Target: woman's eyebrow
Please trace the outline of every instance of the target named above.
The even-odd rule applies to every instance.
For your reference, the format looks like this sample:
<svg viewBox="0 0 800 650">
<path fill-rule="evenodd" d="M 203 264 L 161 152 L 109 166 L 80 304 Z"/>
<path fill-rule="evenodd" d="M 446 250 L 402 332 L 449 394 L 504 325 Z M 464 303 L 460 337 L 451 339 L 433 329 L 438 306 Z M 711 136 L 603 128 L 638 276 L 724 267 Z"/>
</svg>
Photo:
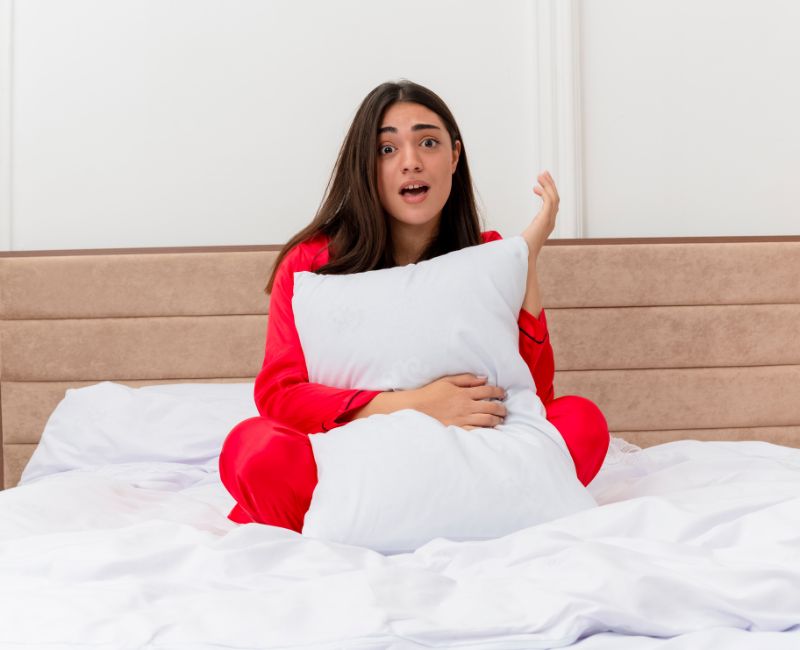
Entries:
<svg viewBox="0 0 800 650">
<path fill-rule="evenodd" d="M 431 129 L 442 130 L 438 126 L 430 124 L 416 124 L 411 127 L 411 131 L 417 131 Z M 386 132 L 397 133 L 398 131 L 396 127 L 390 126 L 384 126 L 379 128 L 378 133 L 379 134 Z"/>
</svg>

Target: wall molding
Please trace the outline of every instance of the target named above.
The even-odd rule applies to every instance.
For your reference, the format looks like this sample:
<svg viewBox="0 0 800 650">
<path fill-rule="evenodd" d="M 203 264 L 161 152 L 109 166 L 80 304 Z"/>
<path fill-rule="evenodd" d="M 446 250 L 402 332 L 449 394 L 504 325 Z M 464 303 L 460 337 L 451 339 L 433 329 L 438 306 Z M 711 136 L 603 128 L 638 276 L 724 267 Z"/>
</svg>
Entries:
<svg viewBox="0 0 800 650">
<path fill-rule="evenodd" d="M 538 99 L 538 130 L 540 166 L 550 171 L 557 184 L 560 197 L 560 206 L 553 238 L 580 238 L 584 233 L 581 116 L 580 80 L 580 8 L 577 0 L 537 0 L 535 17 L 537 45 Z"/>
<path fill-rule="evenodd" d="M 0 0 L 0 250 L 10 250 L 12 241 L 12 209 L 13 205 L 12 186 L 12 76 L 13 54 L 13 0 Z"/>
</svg>

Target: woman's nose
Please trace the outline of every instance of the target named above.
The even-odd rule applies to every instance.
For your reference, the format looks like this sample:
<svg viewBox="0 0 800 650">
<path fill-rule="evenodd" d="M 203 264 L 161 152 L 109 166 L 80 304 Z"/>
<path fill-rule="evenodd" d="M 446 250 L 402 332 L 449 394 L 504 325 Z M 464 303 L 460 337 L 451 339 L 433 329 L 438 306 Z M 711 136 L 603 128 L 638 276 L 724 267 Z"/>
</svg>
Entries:
<svg viewBox="0 0 800 650">
<path fill-rule="evenodd" d="M 411 170 L 418 171 L 422 171 L 422 162 L 418 152 L 415 148 L 411 147 L 406 149 L 403 161 L 403 170 L 406 171 Z"/>
</svg>

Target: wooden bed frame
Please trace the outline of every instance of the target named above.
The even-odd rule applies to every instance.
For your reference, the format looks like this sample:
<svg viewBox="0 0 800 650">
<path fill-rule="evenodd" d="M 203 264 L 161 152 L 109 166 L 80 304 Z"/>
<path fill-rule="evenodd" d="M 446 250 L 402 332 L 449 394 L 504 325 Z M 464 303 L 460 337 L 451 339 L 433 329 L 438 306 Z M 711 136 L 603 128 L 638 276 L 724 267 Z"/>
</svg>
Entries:
<svg viewBox="0 0 800 650">
<path fill-rule="evenodd" d="M 548 242 L 540 257 L 541 281 L 556 360 L 556 395 L 581 394 L 593 400 L 605 411 L 612 433 L 642 446 L 678 439 L 758 439 L 800 448 L 800 237 L 557 240 Z M 269 301 L 263 290 L 280 245 L 162 249 L 113 249 L 0 253 L 0 486 L 15 487 L 49 416 L 68 388 L 110 380 L 134 386 L 167 382 L 252 381 L 262 363 Z"/>
</svg>

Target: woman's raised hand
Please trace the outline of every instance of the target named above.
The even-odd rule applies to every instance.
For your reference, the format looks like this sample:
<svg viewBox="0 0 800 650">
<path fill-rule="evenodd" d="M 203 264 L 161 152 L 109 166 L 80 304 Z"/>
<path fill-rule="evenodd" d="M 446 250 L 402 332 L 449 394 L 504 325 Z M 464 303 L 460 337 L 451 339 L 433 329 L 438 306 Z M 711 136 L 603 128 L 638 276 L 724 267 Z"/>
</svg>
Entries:
<svg viewBox="0 0 800 650">
<path fill-rule="evenodd" d="M 412 390 L 413 408 L 433 417 L 446 425 L 456 425 L 465 429 L 472 429 L 478 427 L 493 427 L 503 422 L 506 415 L 506 408 L 502 403 L 488 400 L 505 398 L 505 392 L 502 388 L 486 384 L 487 378 L 467 373 L 440 378 L 418 389 Z"/>
<path fill-rule="evenodd" d="M 528 244 L 531 256 L 536 258 L 544 243 L 552 232 L 555 226 L 556 216 L 559 205 L 559 197 L 556 186 L 549 172 L 545 171 L 537 175 L 538 184 L 533 188 L 533 192 L 542 198 L 543 204 L 540 210 L 529 225 L 522 233 Z"/>
</svg>

